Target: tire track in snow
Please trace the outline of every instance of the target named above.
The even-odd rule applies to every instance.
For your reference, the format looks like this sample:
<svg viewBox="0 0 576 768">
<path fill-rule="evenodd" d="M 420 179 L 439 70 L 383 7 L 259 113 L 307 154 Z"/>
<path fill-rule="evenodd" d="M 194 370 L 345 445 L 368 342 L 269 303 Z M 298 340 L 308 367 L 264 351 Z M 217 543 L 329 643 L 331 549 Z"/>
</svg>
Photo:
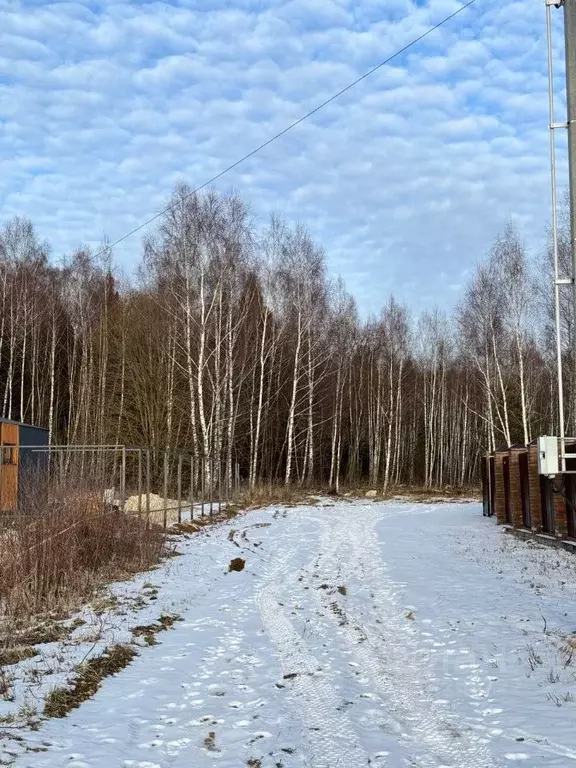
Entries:
<svg viewBox="0 0 576 768">
<path fill-rule="evenodd" d="M 345 623 L 340 622 L 327 603 L 328 599 L 325 594 L 321 599 L 324 604 L 325 614 L 337 623 L 342 634 L 349 644 L 360 666 L 384 700 L 390 701 L 395 716 L 403 722 L 405 731 L 402 736 L 405 745 L 411 749 L 410 764 L 422 768 L 432 768 L 449 765 L 470 768 L 490 768 L 496 765 L 486 746 L 466 725 L 462 726 L 451 711 L 437 703 L 426 691 L 426 658 L 413 647 L 414 641 L 407 637 L 406 619 L 402 618 L 395 600 L 394 588 L 387 577 L 385 566 L 382 562 L 374 526 L 381 516 L 369 509 L 360 511 L 356 508 L 354 516 L 343 514 L 324 523 L 317 567 L 323 578 L 333 580 L 334 570 L 339 568 L 342 579 L 361 576 L 368 580 L 383 624 L 387 629 L 387 637 L 383 638 L 381 630 L 371 629 L 362 615 L 355 615 L 347 608 Z M 385 661 L 380 657 L 384 648 L 386 655 Z"/>
<path fill-rule="evenodd" d="M 294 545 L 290 550 L 287 546 L 272 566 L 268 566 L 262 574 L 264 583 L 256 598 L 263 624 L 276 649 L 284 675 L 296 675 L 286 682 L 290 689 L 290 701 L 302 723 L 311 755 L 310 762 L 305 759 L 312 768 L 358 768 L 369 765 L 368 756 L 362 747 L 348 717 L 338 710 L 340 698 L 322 671 L 320 662 L 309 650 L 304 639 L 296 630 L 282 605 L 283 599 L 278 584 L 284 584 L 284 593 L 289 586 L 292 597 L 298 591 L 289 574 L 298 571 L 294 565 L 290 568 L 294 553 Z"/>
</svg>

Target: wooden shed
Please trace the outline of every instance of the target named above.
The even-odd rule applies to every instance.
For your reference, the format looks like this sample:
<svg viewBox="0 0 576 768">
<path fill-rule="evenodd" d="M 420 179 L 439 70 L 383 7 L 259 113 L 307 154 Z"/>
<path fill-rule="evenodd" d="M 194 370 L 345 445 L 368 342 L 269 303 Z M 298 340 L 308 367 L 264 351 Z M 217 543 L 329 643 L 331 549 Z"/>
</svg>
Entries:
<svg viewBox="0 0 576 768">
<path fill-rule="evenodd" d="M 42 449 L 48 447 L 48 430 L 38 427 L 6 419 L 0 419 L 0 448 L 1 456 L 0 487 L 0 511 L 5 512 L 17 509 L 19 496 L 23 487 L 36 476 L 47 469 L 48 453 Z"/>
</svg>

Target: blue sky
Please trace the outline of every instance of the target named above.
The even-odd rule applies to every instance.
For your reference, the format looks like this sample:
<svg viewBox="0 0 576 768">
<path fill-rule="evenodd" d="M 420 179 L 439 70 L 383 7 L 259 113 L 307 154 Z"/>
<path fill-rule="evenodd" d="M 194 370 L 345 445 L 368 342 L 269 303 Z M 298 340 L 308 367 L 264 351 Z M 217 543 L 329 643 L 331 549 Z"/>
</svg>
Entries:
<svg viewBox="0 0 576 768">
<path fill-rule="evenodd" d="M 29 216 L 53 246 L 55 258 L 82 243 L 97 245 L 105 234 L 113 241 L 161 209 L 175 182 L 184 178 L 195 187 L 459 7 L 454 0 L 222 0 L 59 2 L 0 0 L 0 221 L 16 214 Z M 239 190 L 263 221 L 271 210 L 306 224 L 325 249 L 330 272 L 342 275 L 364 314 L 377 311 L 390 292 L 416 309 L 453 306 L 469 273 L 509 217 L 517 222 L 533 254 L 542 249 L 549 212 L 546 57 L 544 4 L 539 0 L 479 0 L 447 25 L 220 181 L 217 188 Z M 141 238 L 138 234 L 117 247 L 114 260 L 128 273 L 139 257 Z M 555 11 L 558 81 L 562 85 L 561 11 Z M 560 180 L 566 179 L 564 137 L 559 140 Z"/>
</svg>

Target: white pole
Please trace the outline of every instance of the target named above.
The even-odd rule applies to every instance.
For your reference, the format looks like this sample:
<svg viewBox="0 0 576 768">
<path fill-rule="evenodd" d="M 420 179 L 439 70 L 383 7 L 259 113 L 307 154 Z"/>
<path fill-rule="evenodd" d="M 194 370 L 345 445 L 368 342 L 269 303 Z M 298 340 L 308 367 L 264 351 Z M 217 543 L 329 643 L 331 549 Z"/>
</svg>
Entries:
<svg viewBox="0 0 576 768">
<path fill-rule="evenodd" d="M 555 130 L 558 126 L 554 123 L 553 53 L 552 49 L 551 6 L 547 0 L 546 7 L 546 13 L 548 65 L 549 105 L 549 126 L 550 148 L 552 222 L 552 243 L 554 267 L 554 292 L 556 339 L 557 372 L 558 380 L 558 401 L 559 431 L 561 454 L 561 471 L 566 471 L 565 446 L 565 432 L 563 392 L 562 351 L 560 305 L 560 285 L 564 283 L 559 276 L 558 243 L 557 210 L 556 154 L 555 149 Z"/>
</svg>

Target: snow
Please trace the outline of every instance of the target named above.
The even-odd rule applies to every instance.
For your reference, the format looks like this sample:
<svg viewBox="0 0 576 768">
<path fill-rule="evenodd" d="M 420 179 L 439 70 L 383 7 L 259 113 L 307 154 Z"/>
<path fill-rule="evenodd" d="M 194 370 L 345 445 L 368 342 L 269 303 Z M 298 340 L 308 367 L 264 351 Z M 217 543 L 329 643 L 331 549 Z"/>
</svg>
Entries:
<svg viewBox="0 0 576 768">
<path fill-rule="evenodd" d="M 576 630 L 576 558 L 567 552 L 516 540 L 482 515 L 479 504 L 324 503 L 317 506 L 257 511 L 180 541 L 181 555 L 154 571 L 112 588 L 123 599 L 121 610 L 108 617 L 93 654 L 110 641 L 129 640 L 131 627 L 153 621 L 164 613 L 178 613 L 184 620 L 157 636 L 160 645 L 140 648 L 140 655 L 120 674 L 104 681 L 97 695 L 63 720 L 51 720 L 26 735 L 28 751 L 23 743 L 6 743 L 17 767 L 130 768 L 278 767 L 347 768 L 371 765 L 392 768 L 488 768 L 516 763 L 527 766 L 565 766 L 576 763 L 576 641 L 570 637 Z M 85 644 L 53 644 L 77 660 L 87 653 Z M 229 572 L 228 564 L 236 556 L 247 560 L 243 572 Z M 11 707 L 18 707 L 31 690 L 20 684 Z M 86 610 L 87 624 L 78 630 L 88 633 L 96 616 Z M 35 695 L 62 681 L 43 680 Z"/>
</svg>

